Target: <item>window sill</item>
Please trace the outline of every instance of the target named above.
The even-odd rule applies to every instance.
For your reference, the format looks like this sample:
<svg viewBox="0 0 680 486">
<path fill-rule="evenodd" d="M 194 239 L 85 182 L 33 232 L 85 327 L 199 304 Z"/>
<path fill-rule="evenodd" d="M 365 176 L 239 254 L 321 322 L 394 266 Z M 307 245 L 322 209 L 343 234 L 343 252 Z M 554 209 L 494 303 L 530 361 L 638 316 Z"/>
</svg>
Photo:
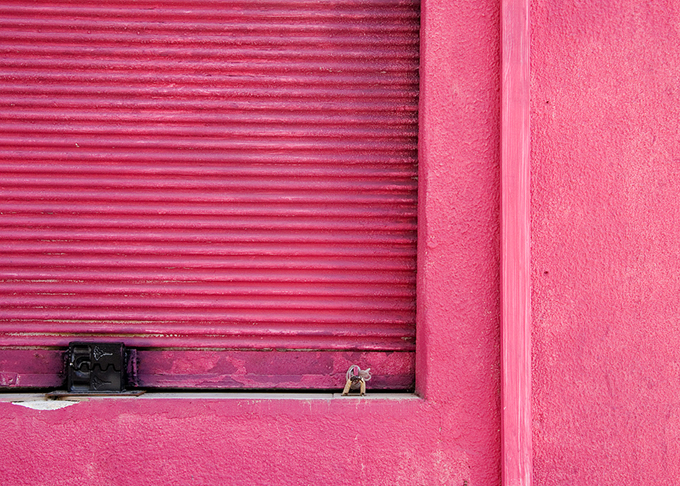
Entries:
<svg viewBox="0 0 680 486">
<path fill-rule="evenodd" d="M 354 395 L 343 396 L 339 393 L 312 393 L 262 392 L 151 392 L 138 396 L 83 396 L 79 397 L 69 396 L 62 399 L 50 399 L 41 393 L 6 393 L 0 394 L 0 402 L 6 402 L 38 410 L 56 410 L 82 401 L 99 400 L 224 400 L 296 400 L 309 401 L 332 400 L 354 400 L 358 399 L 374 401 L 378 400 L 401 401 L 422 401 L 423 399 L 412 393 L 368 393 L 364 396 Z"/>
</svg>

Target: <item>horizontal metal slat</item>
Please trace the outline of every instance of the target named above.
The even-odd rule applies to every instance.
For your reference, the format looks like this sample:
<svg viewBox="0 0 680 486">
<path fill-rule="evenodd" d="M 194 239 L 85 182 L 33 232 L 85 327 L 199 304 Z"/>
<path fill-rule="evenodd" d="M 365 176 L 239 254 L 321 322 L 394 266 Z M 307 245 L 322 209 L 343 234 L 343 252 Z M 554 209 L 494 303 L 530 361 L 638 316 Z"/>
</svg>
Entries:
<svg viewBox="0 0 680 486">
<path fill-rule="evenodd" d="M 82 134 L 71 134 L 67 136 L 42 135 L 38 136 L 0 136 L 0 147 L 30 147 L 35 150 L 57 147 L 68 147 L 72 150 L 80 148 L 95 148 L 123 150 L 129 148 L 153 151 L 158 149 L 187 150 L 197 151 L 204 150 L 224 151 L 235 150 L 272 150 L 294 152 L 365 152 L 406 152 L 417 150 L 416 142 L 369 140 L 302 140 L 293 137 L 271 140 L 262 138 L 253 140 L 246 138 L 238 140 L 215 138 L 210 140 L 203 138 L 181 138 L 138 136 L 134 139 L 95 136 Z"/>
<path fill-rule="evenodd" d="M 221 336 L 209 335 L 195 336 L 183 334 L 118 334 L 110 330 L 100 333 L 95 333 L 86 330 L 80 333 L 30 332 L 7 333 L 1 334 L 3 346 L 68 346 L 70 341 L 94 340 L 106 342 L 125 342 L 126 346 L 149 348 L 226 348 L 234 350 L 262 350 L 284 352 L 299 350 L 310 352 L 321 350 L 354 351 L 360 350 L 377 352 L 384 351 L 414 351 L 413 338 L 401 337 L 364 337 L 359 339 L 355 336 L 303 336 L 299 338 L 293 335 L 275 336 Z"/>
<path fill-rule="evenodd" d="M 249 60 L 282 59 L 319 60 L 328 61 L 328 50 L 320 49 L 318 44 L 311 44 L 302 49 L 268 44 L 266 49 L 242 45 L 237 37 L 230 42 L 218 47 L 202 45 L 198 47 L 194 46 L 190 49 L 164 45 L 151 45 L 147 43 L 134 44 L 134 54 L 128 46 L 111 46 L 101 42 L 89 42 L 84 45 L 44 45 L 37 51 L 34 43 L 20 44 L 18 38 L 13 38 L 11 46 L 0 45 L 0 56 L 17 55 L 25 59 L 40 58 L 51 59 L 57 57 L 71 59 L 86 58 L 94 56 L 100 59 L 117 59 L 134 58 L 136 62 L 157 59 L 165 61 L 170 57 L 176 64 L 184 59 L 208 61 L 248 59 Z M 333 54 L 333 62 L 338 63 L 343 61 L 349 64 L 356 60 L 367 61 L 378 61 L 387 57 L 391 62 L 418 59 L 418 54 L 411 48 L 400 46 L 393 46 L 386 42 L 378 45 L 374 45 L 369 49 L 356 47 L 351 44 L 340 45 Z"/>
<path fill-rule="evenodd" d="M 169 336 L 181 335 L 199 338 L 203 336 L 226 337 L 259 337 L 265 339 L 269 336 L 302 338 L 307 337 L 330 338 L 334 336 L 343 337 L 369 337 L 377 339 L 381 337 L 411 342 L 415 333 L 407 321 L 412 312 L 404 311 L 391 313 L 397 320 L 381 318 L 382 311 L 363 311 L 359 317 L 353 317 L 350 311 L 334 310 L 320 314 L 320 318 L 306 321 L 300 320 L 300 316 L 316 314 L 311 310 L 284 309 L 279 312 L 268 309 L 261 313 L 252 310 L 227 312 L 226 318 L 207 310 L 185 309 L 168 309 L 162 320 L 152 311 L 145 315 L 135 315 L 135 319 L 125 318 L 125 313 L 115 309 L 111 311 L 76 308 L 76 314 L 70 317 L 60 316 L 58 310 L 18 309 L 16 318 L 0 320 L 1 333 L 25 332 L 61 334 L 80 333 Z M 49 312 L 54 315 L 46 322 L 40 315 Z M 261 320 L 256 322 L 244 316 L 244 312 Z M 95 311 L 97 316 L 87 317 Z M 197 320 L 196 315 L 204 317 Z"/>
<path fill-rule="evenodd" d="M 237 308 L 220 309 L 227 317 L 219 318 L 213 313 L 200 309 L 176 309 L 171 312 L 162 308 L 152 308 L 153 313 L 130 316 L 138 309 L 133 308 L 127 313 L 114 309 L 107 309 L 70 307 L 65 309 L 53 308 L 36 310 L 28 309 L 9 309 L 7 320 L 0 320 L 0 333 L 19 337 L 22 333 L 33 334 L 54 334 L 66 337 L 90 334 L 145 337 L 187 336 L 196 339 L 207 337 L 218 339 L 261 339 L 259 348 L 267 348 L 267 340 L 271 337 L 281 341 L 287 339 L 294 340 L 318 339 L 328 342 L 334 337 L 342 338 L 346 342 L 354 337 L 359 346 L 365 346 L 362 339 L 370 339 L 374 344 L 381 339 L 391 343 L 389 349 L 411 349 L 415 335 L 409 329 L 407 321 L 413 315 L 407 311 L 388 310 L 360 311 L 356 318 L 341 318 L 346 309 L 330 309 L 335 317 L 330 318 L 322 313 L 317 320 L 309 321 L 313 328 L 295 327 L 296 321 L 319 313 L 317 309 L 296 310 L 293 315 L 288 317 L 289 309 L 266 309 L 260 312 Z M 378 312 L 390 319 L 390 323 L 376 319 Z M 283 343 L 280 348 L 293 348 Z M 245 313 L 250 319 L 241 318 Z M 182 345 L 178 340 L 175 345 Z"/>
<path fill-rule="evenodd" d="M 414 142 L 417 134 L 414 129 L 396 129 L 388 127 L 378 128 L 300 127 L 293 126 L 286 127 L 240 127 L 181 125 L 154 124 L 143 128 L 131 126 L 123 126 L 116 124 L 104 124 L 100 122 L 88 124 L 69 123 L 57 125 L 41 123 L 0 123 L 0 133 L 13 134 L 41 138 L 56 134 L 68 136 L 88 137 L 94 135 L 107 138 L 134 135 L 140 140 L 144 137 L 167 140 L 171 137 L 175 140 L 182 138 L 210 140 L 236 139 L 240 140 L 263 139 L 311 139 L 322 141 L 352 137 L 364 140 L 387 140 L 395 143 L 395 148 L 399 148 L 396 142 L 403 141 Z M 80 141 L 79 145 L 85 145 L 84 141 Z"/>
<path fill-rule="evenodd" d="M 31 228 L 19 229 L 0 229 L 0 240 L 60 240 L 65 241 L 80 240 L 99 241 L 104 240 L 126 242 L 130 241 L 189 242 L 210 244 L 215 243 L 248 242 L 275 243 L 285 244 L 290 243 L 319 243 L 336 244 L 349 243 L 354 244 L 403 245 L 414 244 L 416 238 L 415 231 L 409 234 L 389 232 L 382 232 L 378 234 L 370 230 L 361 232 L 355 231 L 350 233 L 343 231 L 245 231 L 207 230 L 197 231 L 192 229 L 172 232 L 153 230 L 99 228 L 87 229 L 35 229 Z"/>
<path fill-rule="evenodd" d="M 357 258 L 352 256 L 342 257 L 296 257 L 292 256 L 276 257 L 261 255 L 256 259 L 245 256 L 193 256 L 176 253 L 147 256 L 136 256 L 116 254 L 102 255 L 80 254 L 23 254 L 16 252 L 10 256 L 0 253 L 0 269 L 5 261 L 13 268 L 45 267 L 50 266 L 73 269 L 92 267 L 101 269 L 109 267 L 124 268 L 141 268 L 150 269 L 163 268 L 208 269 L 220 270 L 229 269 L 285 269 L 332 270 L 411 271 L 415 270 L 415 261 L 411 258 L 399 258 L 395 257 L 378 259 Z"/>
<path fill-rule="evenodd" d="M 312 192 L 349 191 L 368 194 L 389 194 L 414 193 L 418 185 L 412 178 L 402 179 L 378 180 L 374 179 L 360 180 L 349 178 L 316 177 L 312 178 L 276 178 L 260 179 L 247 177 L 212 179 L 172 178 L 158 176 L 154 177 L 139 176 L 135 177 L 102 177 L 95 175 L 80 176 L 76 175 L 44 176 L 40 175 L 18 176 L 13 174 L 3 176 L 2 188 L 6 190 L 13 188 L 18 190 L 39 192 L 40 188 L 61 189 L 67 187 L 71 189 L 102 189 L 132 191 L 151 191 L 162 192 L 197 191 L 205 193 L 216 191 L 234 194 L 250 191 L 254 193 L 289 191 L 293 196 L 305 191 Z"/>
<path fill-rule="evenodd" d="M 88 71 L 93 70 L 102 72 L 111 70 L 116 71 L 155 71 L 187 74 L 198 71 L 203 74 L 210 73 L 222 73 L 226 71 L 233 71 L 238 74 L 258 74 L 266 70 L 269 74 L 314 73 L 324 70 L 330 72 L 386 74 L 412 72 L 419 67 L 416 59 L 393 62 L 386 60 L 374 60 L 370 62 L 358 61 L 352 63 L 329 60 L 312 59 L 308 60 L 294 60 L 277 62 L 266 59 L 260 59 L 256 61 L 245 59 L 234 61 L 215 61 L 193 62 L 126 60 L 84 59 L 44 59 L 32 57 L 20 60 L 6 59 L 0 59 L 0 66 L 3 70 L 7 68 L 14 69 L 22 68 L 59 71 L 63 69 Z"/>
<path fill-rule="evenodd" d="M 175 86 L 160 86 L 88 85 L 56 84 L 52 83 L 48 86 L 37 84 L 31 89 L 31 96 L 48 96 L 55 99 L 76 94 L 93 97 L 93 99 L 122 98 L 143 99 L 156 98 L 188 99 L 192 101 L 192 106 L 196 109 L 200 108 L 205 100 L 218 99 L 241 100 L 256 100 L 261 99 L 269 101 L 278 98 L 288 100 L 312 100 L 316 101 L 327 100 L 340 100 L 349 107 L 359 104 L 364 100 L 369 101 L 383 100 L 387 104 L 392 104 L 391 109 L 398 109 L 401 104 L 411 104 L 417 95 L 417 90 L 396 86 L 394 90 L 384 86 L 334 87 L 326 83 L 326 87 L 297 85 L 271 87 L 277 80 L 273 79 L 264 86 L 239 87 L 207 85 L 187 86 L 179 88 Z M 20 95 L 25 91 L 25 84 L 4 82 L 0 84 L 0 94 L 5 96 Z"/>
<path fill-rule="evenodd" d="M 172 112 L 159 112 L 149 113 L 145 118 L 147 122 L 151 122 L 174 125 L 193 125 L 197 124 L 223 127 L 261 125 L 276 127 L 291 125 L 301 127 L 310 125 L 325 127 L 345 126 L 350 123 L 362 127 L 366 126 L 375 127 L 379 124 L 384 127 L 413 127 L 416 121 L 415 113 L 378 113 L 362 114 L 354 112 L 333 114 L 328 112 L 322 114 L 313 111 L 283 114 L 248 113 L 232 112 L 227 114 Z M 34 122 L 69 123 L 74 125 L 92 122 L 117 124 L 121 125 L 138 124 L 143 117 L 139 112 L 118 110 L 114 112 L 108 111 L 101 113 L 80 109 L 56 110 L 51 107 L 43 110 L 21 109 L 21 119 L 30 123 Z M 16 110 L 0 111 L 0 120 L 16 121 Z"/>
<path fill-rule="evenodd" d="M 281 164 L 314 165 L 322 164 L 335 165 L 374 165 L 381 162 L 387 167 L 402 166 L 412 158 L 412 153 L 403 154 L 385 153 L 361 153 L 315 152 L 281 153 L 274 150 L 261 150 L 248 152 L 243 150 L 225 151 L 216 151 L 139 150 L 135 149 L 117 150 L 103 148 L 95 149 L 67 147 L 61 150 L 43 149 L 39 151 L 14 148 L 6 150 L 0 149 L 0 158 L 15 160 L 20 163 L 31 162 L 59 162 L 92 164 L 106 162 L 114 164 L 130 163 L 135 164 L 154 162 L 158 164 L 180 164 L 193 163 L 197 165 L 266 164 Z"/>
<path fill-rule="evenodd" d="M 42 240 L 3 240 L 0 251 L 2 255 L 27 253 L 52 254 L 77 253 L 98 255 L 102 254 L 135 255 L 178 254 L 189 256 L 196 255 L 223 256 L 244 256 L 257 257 L 261 255 L 292 257 L 343 257 L 366 258 L 401 258 L 406 257 L 415 258 L 416 252 L 412 244 L 394 245 L 336 244 L 330 246 L 323 243 L 307 243 L 297 242 L 284 245 L 264 242 L 230 242 L 225 245 L 212 242 L 209 246 L 201 243 L 154 242 L 132 241 L 121 248 L 119 242 L 113 241 Z"/>
<path fill-rule="evenodd" d="M 367 164 L 363 165 L 335 166 L 324 164 L 291 165 L 275 164 L 204 165 L 188 164 L 151 164 L 143 160 L 137 163 L 115 164 L 110 161 L 106 163 L 94 164 L 59 162 L 46 163 L 34 162 L 29 164 L 16 161 L 10 162 L 0 160 L 0 174 L 29 174 L 57 176 L 112 175 L 117 177 L 143 175 L 170 177 L 220 179 L 237 177 L 254 178 L 275 178 L 290 177 L 307 179 L 319 177 L 369 180 L 382 179 L 390 180 L 413 179 L 417 172 L 411 165 L 395 166 L 373 165 Z"/>
<path fill-rule="evenodd" d="M 233 18 L 238 20 L 240 25 L 246 23 L 248 19 L 265 18 L 285 19 L 291 23 L 302 22 L 306 19 L 316 19 L 322 21 L 328 19 L 350 23 L 360 20 L 372 19 L 384 21 L 392 19 L 405 20 L 418 18 L 415 2 L 381 5 L 359 2 L 335 2 L 324 5 L 298 2 L 231 2 L 224 4 L 217 2 L 194 4 L 190 2 L 178 2 L 174 6 L 166 0 L 161 7 L 152 1 L 145 4 L 128 2 L 109 3 L 105 6 L 61 5 L 57 6 L 35 5 L 28 6 L 7 4 L 0 6 L 0 15 L 25 15 L 31 18 L 40 17 L 53 19 L 62 17 L 67 18 L 110 18 L 119 19 L 123 13 L 126 20 L 141 19 L 148 21 L 170 20 L 189 21 L 193 18 L 222 19 Z M 386 5 L 393 8 L 379 8 Z"/>
<path fill-rule="evenodd" d="M 61 32 L 56 29 L 66 30 L 67 26 L 51 22 L 44 25 L 40 32 L 0 31 L 0 42 L 21 44 L 29 42 L 33 45 L 42 43 L 54 46 L 84 45 L 93 46 L 135 46 L 143 45 L 147 47 L 160 46 L 180 46 L 184 47 L 203 46 L 219 47 L 228 45 L 288 48 L 298 50 L 309 48 L 317 48 L 322 45 L 336 49 L 343 48 L 377 48 L 411 46 L 410 55 L 419 41 L 418 33 L 414 30 L 411 35 L 391 36 L 389 32 L 377 33 L 365 28 L 361 36 L 349 34 L 343 29 L 329 37 L 327 32 L 295 34 L 290 31 L 290 25 L 282 26 L 283 31 L 277 32 L 276 26 L 253 26 L 247 30 L 241 28 L 225 30 L 223 25 L 222 35 L 197 31 L 178 37 L 175 32 L 164 34 L 159 25 L 154 25 L 152 29 L 144 28 L 144 35 L 133 36 L 109 32 L 100 28 L 100 22 L 90 24 L 88 31 L 74 31 L 72 24 L 69 32 Z M 6 20 L 0 18 L 0 27 Z M 93 29 L 97 35 L 92 34 Z"/>
<path fill-rule="evenodd" d="M 331 297 L 335 296 L 365 298 L 405 298 L 412 301 L 415 296 L 415 289 L 408 285 L 379 285 L 348 283 L 343 284 L 294 283 L 277 284 L 273 283 L 247 283 L 232 282 L 219 285 L 210 285 L 204 282 L 194 283 L 163 282 L 159 283 L 140 283 L 92 282 L 58 281 L 9 280 L 0 282 L 0 294 L 19 295 L 46 294 L 58 295 L 62 294 L 83 295 L 133 295 L 174 296 L 188 295 L 209 296 L 213 295 L 242 297 L 249 296 L 282 296 L 286 297 L 309 296 Z"/>
<path fill-rule="evenodd" d="M 298 269 L 294 272 L 276 269 L 251 269 L 247 271 L 241 269 L 221 270 L 189 270 L 181 268 L 171 269 L 158 269 L 148 270 L 119 268 L 111 272 L 103 272 L 99 269 L 89 269 L 85 270 L 54 268 L 17 268 L 10 264 L 5 267 L 0 267 L 0 280 L 40 280 L 99 281 L 129 281 L 131 285 L 137 282 L 147 283 L 152 282 L 203 282 L 208 283 L 241 282 L 252 283 L 256 282 L 279 283 L 285 282 L 300 283 L 315 283 L 382 284 L 394 285 L 415 284 L 415 274 L 411 271 L 396 272 L 354 271 L 349 272 L 333 271 L 312 271 L 305 269 Z"/>
<path fill-rule="evenodd" d="M 84 96 L 71 90 L 68 95 L 51 98 L 49 105 L 49 111 L 56 108 L 67 109 L 86 109 L 97 111 L 119 112 L 125 110 L 147 115 L 196 111 L 195 101 L 177 96 L 151 100 L 147 98 L 132 99 L 118 96 L 110 96 L 105 92 Z M 416 114 L 418 105 L 412 100 L 403 102 L 368 99 L 362 99 L 360 103 L 343 100 L 311 100 L 305 100 L 303 113 L 344 114 L 342 115 L 387 113 L 391 114 L 400 113 Z M 211 99 L 201 100 L 200 112 L 229 114 L 234 113 L 280 114 L 301 113 L 300 100 L 296 100 L 256 98 L 257 99 L 239 100 Z M 0 103 L 6 110 L 19 112 L 28 106 L 32 109 L 45 106 L 44 96 L 33 96 L 30 91 L 22 94 L 10 95 L 0 94 Z"/>
<path fill-rule="evenodd" d="M 269 191 L 258 193 L 244 191 L 225 194 L 219 191 L 156 191 L 126 190 L 108 191 L 104 188 L 97 190 L 82 189 L 73 192 L 66 189 L 54 189 L 47 191 L 43 189 L 19 188 L 15 190 L 11 188 L 4 189 L 0 185 L 0 197 L 17 201 L 23 200 L 30 201 L 111 201 L 117 203 L 161 202 L 174 203 L 181 200 L 189 204 L 228 204 L 232 203 L 253 204 L 279 203 L 283 200 L 299 204 L 344 204 L 351 207 L 357 205 L 407 205 L 415 203 L 416 197 L 415 193 L 366 193 L 354 194 L 335 191 L 313 191 L 289 193 L 278 191 Z"/>
<path fill-rule="evenodd" d="M 388 22 L 367 18 L 360 22 L 345 22 L 335 19 L 327 19 L 323 22 L 306 22 L 302 19 L 296 23 L 288 22 L 273 18 L 254 18 L 245 24 L 232 18 L 217 22 L 184 19 L 180 22 L 170 22 L 135 20 L 115 20 L 105 17 L 94 19 L 77 18 L 64 16 L 47 20 L 34 18 L 29 15 L 19 16 L 4 11 L 0 15 L 0 28 L 6 31 L 53 32 L 65 32 L 70 34 L 87 33 L 117 32 L 126 34 L 140 32 L 158 35 L 168 34 L 174 36 L 181 35 L 184 39 L 196 35 L 203 36 L 207 34 L 222 35 L 231 35 L 235 33 L 250 34 L 257 36 L 276 33 L 275 37 L 308 35 L 313 34 L 327 37 L 346 34 L 380 36 L 390 39 L 396 36 L 417 36 L 419 27 L 417 22 Z"/>
<path fill-rule="evenodd" d="M 172 298 L 158 296 L 116 295 L 112 296 L 92 295 L 84 295 L 69 293 L 64 295 L 37 293 L 33 295 L 1 295 L 0 301 L 5 309 L 33 311 L 34 309 L 51 310 L 67 310 L 80 309 L 90 311 L 97 311 L 101 309 L 112 311 L 122 309 L 129 310 L 159 310 L 160 314 L 168 309 L 197 310 L 209 309 L 213 311 L 223 310 L 226 312 L 236 310 L 252 311 L 254 315 L 264 315 L 271 311 L 301 311 L 305 310 L 336 311 L 353 310 L 359 315 L 364 312 L 384 311 L 386 315 L 393 311 L 413 311 L 415 306 L 413 300 L 395 299 L 383 297 L 379 299 L 363 299 L 354 297 L 350 299 L 334 296 L 327 298 L 320 296 L 309 297 L 249 296 L 245 298 L 217 295 L 195 295 L 176 296 Z M 224 320 L 230 319 L 225 315 Z"/>
</svg>

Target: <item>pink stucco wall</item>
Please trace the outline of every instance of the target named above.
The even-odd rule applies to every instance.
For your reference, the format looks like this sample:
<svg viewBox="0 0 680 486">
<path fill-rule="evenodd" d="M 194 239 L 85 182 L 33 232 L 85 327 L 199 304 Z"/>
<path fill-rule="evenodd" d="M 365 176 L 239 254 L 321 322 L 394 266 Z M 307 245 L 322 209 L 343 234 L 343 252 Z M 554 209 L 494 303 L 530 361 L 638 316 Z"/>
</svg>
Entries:
<svg viewBox="0 0 680 486">
<path fill-rule="evenodd" d="M 498 2 L 491 0 L 426 0 L 423 4 L 419 230 L 417 388 L 421 398 L 394 400 L 375 398 L 269 398 L 263 397 L 94 399 L 56 410 L 33 410 L 4 401 L 0 403 L 0 478 L 1 484 L 70 485 L 246 484 L 457 485 L 492 485 L 500 482 L 498 217 L 499 211 L 499 31 Z"/>
<path fill-rule="evenodd" d="M 422 398 L 240 397 L 94 399 L 58 410 L 39 411 L 0 401 L 0 481 L 4 484 L 70 485 L 75 484 L 396 484 L 495 485 L 500 483 L 498 218 L 499 212 L 499 3 L 492 0 L 425 0 L 423 9 L 418 311 L 417 388 Z M 680 296 L 680 1 L 532 1 L 532 215 L 533 423 L 534 485 L 680 484 Z"/>
<path fill-rule="evenodd" d="M 533 412 L 534 479 L 536 485 L 680 485 L 680 2 L 675 0 L 650 2 L 622 0 L 569 2 L 538 0 L 532 2 L 532 121 Z"/>
</svg>

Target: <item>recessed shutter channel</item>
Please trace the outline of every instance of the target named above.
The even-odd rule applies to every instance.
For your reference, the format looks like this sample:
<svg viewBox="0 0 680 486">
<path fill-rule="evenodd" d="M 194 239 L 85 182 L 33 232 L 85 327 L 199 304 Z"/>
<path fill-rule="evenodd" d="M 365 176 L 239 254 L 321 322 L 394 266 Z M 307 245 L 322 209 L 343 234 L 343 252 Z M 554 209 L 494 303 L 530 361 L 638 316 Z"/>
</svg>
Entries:
<svg viewBox="0 0 680 486">
<path fill-rule="evenodd" d="M 393 374 L 404 374 L 403 383 L 412 383 L 415 318 L 416 208 L 419 5 L 410 1 L 133 2 L 116 0 L 98 5 L 73 1 L 29 3 L 3 2 L 0 11 L 0 345 L 5 346 L 5 362 L 22 362 L 19 346 L 45 350 L 79 340 L 121 341 L 149 352 L 171 353 L 175 361 L 209 347 L 210 352 L 229 350 L 262 357 L 254 351 L 316 353 L 325 359 L 389 361 Z M 157 354 L 147 354 L 161 374 Z"/>
</svg>

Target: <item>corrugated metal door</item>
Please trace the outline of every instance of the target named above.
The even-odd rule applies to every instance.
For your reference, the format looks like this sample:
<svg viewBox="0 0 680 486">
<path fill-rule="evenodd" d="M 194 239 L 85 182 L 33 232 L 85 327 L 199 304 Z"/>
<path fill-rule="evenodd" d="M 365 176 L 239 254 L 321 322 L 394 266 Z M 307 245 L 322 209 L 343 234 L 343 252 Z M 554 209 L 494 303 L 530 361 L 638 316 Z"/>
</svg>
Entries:
<svg viewBox="0 0 680 486">
<path fill-rule="evenodd" d="M 0 8 L 0 335 L 5 365 L 26 360 L 18 346 L 37 347 L 33 355 L 49 356 L 48 346 L 65 346 L 69 341 L 88 339 L 120 341 L 146 350 L 147 386 L 172 367 L 182 378 L 176 382 L 193 387 L 190 377 L 235 356 L 281 368 L 295 355 L 297 362 L 285 375 L 311 374 L 315 363 L 328 358 L 340 368 L 353 360 L 382 363 L 412 381 L 415 309 L 416 175 L 419 6 L 413 1 L 269 1 L 265 2 L 111 1 L 98 4 L 65 0 L 61 2 L 4 2 Z M 195 365 L 202 359 L 193 348 L 209 349 L 210 365 Z M 304 387 L 328 386 L 312 380 Z M 224 380 L 214 386 L 240 386 Z M 180 362 L 195 363 L 176 371 Z"/>
</svg>

